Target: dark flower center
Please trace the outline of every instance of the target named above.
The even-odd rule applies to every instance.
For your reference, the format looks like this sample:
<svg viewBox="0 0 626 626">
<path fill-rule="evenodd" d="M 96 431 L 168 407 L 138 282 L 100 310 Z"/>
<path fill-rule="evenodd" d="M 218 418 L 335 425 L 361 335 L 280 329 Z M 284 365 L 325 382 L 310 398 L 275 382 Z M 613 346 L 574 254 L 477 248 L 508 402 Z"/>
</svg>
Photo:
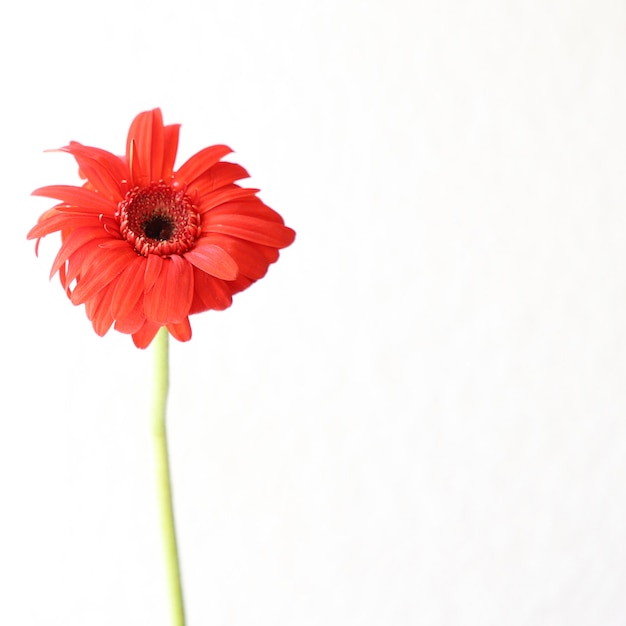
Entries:
<svg viewBox="0 0 626 626">
<path fill-rule="evenodd" d="M 142 255 L 157 254 L 164 256 L 175 254 L 182 254 L 192 248 L 200 232 L 200 217 L 190 198 L 181 191 L 173 189 L 163 181 L 146 187 L 136 187 L 128 192 L 124 200 L 120 203 L 116 214 L 120 223 L 120 230 L 123 237 L 132 244 L 137 252 Z"/>
<path fill-rule="evenodd" d="M 168 217 L 160 215 L 155 215 L 143 224 L 143 229 L 147 238 L 162 240 L 168 240 L 173 234 L 175 226 L 173 222 Z"/>
</svg>

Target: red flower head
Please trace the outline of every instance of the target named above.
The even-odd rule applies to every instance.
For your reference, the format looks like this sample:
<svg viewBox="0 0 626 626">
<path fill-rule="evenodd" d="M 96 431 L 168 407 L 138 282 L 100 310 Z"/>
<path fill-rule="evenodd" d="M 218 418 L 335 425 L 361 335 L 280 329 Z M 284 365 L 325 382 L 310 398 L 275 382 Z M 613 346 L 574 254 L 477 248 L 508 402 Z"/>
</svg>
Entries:
<svg viewBox="0 0 626 626">
<path fill-rule="evenodd" d="M 165 326 L 176 339 L 186 341 L 192 337 L 188 315 L 212 309 L 221 310 L 230 306 L 233 294 L 243 290 L 265 275 L 269 265 L 279 258 L 278 250 L 292 244 L 295 232 L 284 225 L 283 219 L 256 196 L 258 190 L 243 188 L 233 182 L 249 176 L 241 166 L 219 160 L 232 151 L 224 145 L 211 146 L 197 153 L 174 172 L 174 165 L 178 143 L 179 125 L 163 125 L 161 110 L 155 110 L 138 114 L 129 129 L 125 157 L 118 157 L 104 150 L 73 142 L 60 150 L 73 155 L 86 182 L 82 187 L 58 185 L 39 188 L 32 194 L 57 199 L 61 202 L 43 214 L 27 238 L 38 240 L 55 231 L 61 231 L 62 244 L 51 269 L 51 278 L 57 271 L 70 300 L 76 305 L 83 304 L 97 334 L 103 336 L 112 326 L 120 332 L 132 334 L 134 343 L 141 348 L 148 346 L 161 326 Z"/>
</svg>

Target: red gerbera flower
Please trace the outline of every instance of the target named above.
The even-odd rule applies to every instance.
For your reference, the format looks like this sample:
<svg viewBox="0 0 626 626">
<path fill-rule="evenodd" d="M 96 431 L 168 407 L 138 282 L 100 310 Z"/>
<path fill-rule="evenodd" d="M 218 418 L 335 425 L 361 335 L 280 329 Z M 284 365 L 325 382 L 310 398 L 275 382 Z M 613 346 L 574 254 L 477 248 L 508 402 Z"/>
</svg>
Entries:
<svg viewBox="0 0 626 626">
<path fill-rule="evenodd" d="M 53 263 L 50 276 L 57 272 L 72 304 L 83 304 L 97 334 L 103 336 L 114 323 L 115 330 L 132 335 L 135 345 L 141 348 L 148 346 L 161 326 L 165 326 L 176 339 L 186 341 L 192 337 L 188 315 L 212 309 L 221 310 L 230 306 L 234 295 L 265 275 L 269 265 L 278 259 L 280 249 L 292 244 L 295 235 L 278 214 L 263 203 L 256 195 L 259 190 L 242 188 L 234 182 L 249 176 L 245 169 L 236 164 L 220 161 L 232 150 L 221 144 L 199 151 L 174 172 L 174 165 L 178 143 L 179 125 L 163 126 L 161 110 L 155 110 L 138 114 L 129 128 L 125 157 L 118 157 L 104 150 L 72 142 L 60 150 L 73 155 L 86 182 L 82 187 L 58 185 L 39 188 L 32 194 L 62 201 L 43 214 L 27 238 L 38 240 L 55 231 L 61 231 L 62 245 Z"/>
</svg>

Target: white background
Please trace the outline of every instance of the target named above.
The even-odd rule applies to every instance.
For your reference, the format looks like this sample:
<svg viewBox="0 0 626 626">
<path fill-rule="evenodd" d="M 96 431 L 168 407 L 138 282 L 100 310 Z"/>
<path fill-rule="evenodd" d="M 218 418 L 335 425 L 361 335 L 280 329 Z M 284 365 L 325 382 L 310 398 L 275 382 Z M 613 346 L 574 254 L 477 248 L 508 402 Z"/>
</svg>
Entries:
<svg viewBox="0 0 626 626">
<path fill-rule="evenodd" d="M 231 310 L 192 317 L 193 340 L 172 345 L 171 454 L 189 626 L 222 625 L 408 626 L 413 625 L 601 626 L 626 625 L 626 292 L 625 288 L 626 4 L 620 0 L 461 2 L 372 1 L 82 2 L 15 2 L 0 15 L 1 90 L 2 363 L 0 443 L 0 623 L 21 626 L 169 625 L 156 504 L 148 412 L 151 352 L 137 350 L 126 335 L 95 336 L 82 307 L 72 307 L 56 280 L 47 281 L 59 238 L 47 237 L 37 260 L 25 234 L 52 201 L 28 196 L 36 186 L 79 182 L 71 156 L 42 152 L 74 140 L 122 153 L 129 123 L 137 112 L 160 105 L 167 123 L 183 123 L 178 164 L 207 144 L 228 143 L 268 202 L 299 234 L 264 280 L 236 297 Z"/>
</svg>

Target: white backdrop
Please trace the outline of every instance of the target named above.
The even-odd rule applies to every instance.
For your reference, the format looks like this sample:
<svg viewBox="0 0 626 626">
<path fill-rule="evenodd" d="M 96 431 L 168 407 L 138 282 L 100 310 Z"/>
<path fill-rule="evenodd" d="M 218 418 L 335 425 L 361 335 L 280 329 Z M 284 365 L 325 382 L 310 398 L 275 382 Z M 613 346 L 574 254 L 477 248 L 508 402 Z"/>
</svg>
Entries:
<svg viewBox="0 0 626 626">
<path fill-rule="evenodd" d="M 59 240 L 47 237 L 37 260 L 25 234 L 52 201 L 28 197 L 32 189 L 46 184 L 79 182 L 71 156 L 42 152 L 75 140 L 121 153 L 128 125 L 137 112 L 160 105 L 167 123 L 183 123 L 178 164 L 209 143 L 230 144 L 269 204 L 299 233 L 266 278 L 236 298 L 230 310 L 193 317 L 194 338 L 187 344 L 173 343 L 170 415 L 172 466 L 189 625 L 392 625 L 620 626 L 626 623 L 626 292 L 625 287 L 626 5 L 621 0 L 428 2 L 355 0 L 199 2 L 15 2 L 0 14 L 2 207 L 2 415 L 0 421 L 0 623 L 15 626 L 169 625 L 155 495 L 148 413 L 151 354 L 113 331 L 102 340 L 48 274 Z"/>
</svg>

